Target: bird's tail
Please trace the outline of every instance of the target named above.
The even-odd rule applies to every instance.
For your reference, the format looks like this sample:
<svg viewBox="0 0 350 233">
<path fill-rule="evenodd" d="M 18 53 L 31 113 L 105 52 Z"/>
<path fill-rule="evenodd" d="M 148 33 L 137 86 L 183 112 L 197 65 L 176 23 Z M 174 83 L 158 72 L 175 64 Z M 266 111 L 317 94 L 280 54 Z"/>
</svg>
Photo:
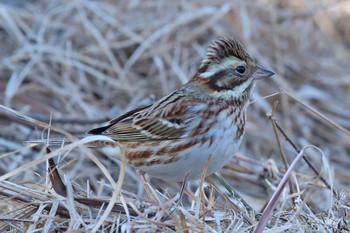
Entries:
<svg viewBox="0 0 350 233">
<path fill-rule="evenodd" d="M 39 140 L 25 141 L 25 143 L 35 143 L 42 144 L 48 146 L 66 146 L 66 145 L 74 143 L 78 145 L 83 145 L 92 148 L 101 148 L 109 146 L 110 147 L 116 147 L 118 146 L 117 142 L 113 140 L 108 137 L 100 135 L 96 135 L 91 136 L 87 136 L 83 138 L 76 138 L 72 139 L 66 138 L 51 138 Z"/>
</svg>

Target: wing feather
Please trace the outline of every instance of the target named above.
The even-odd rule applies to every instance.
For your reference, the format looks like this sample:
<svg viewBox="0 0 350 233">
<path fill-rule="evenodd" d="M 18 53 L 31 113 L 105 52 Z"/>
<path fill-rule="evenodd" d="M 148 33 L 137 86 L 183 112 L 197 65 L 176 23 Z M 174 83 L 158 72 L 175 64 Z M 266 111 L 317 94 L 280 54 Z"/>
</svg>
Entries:
<svg viewBox="0 0 350 233">
<path fill-rule="evenodd" d="M 196 99 L 189 100 L 181 89 L 169 94 L 153 104 L 153 105 L 133 110 L 122 115 L 110 121 L 107 126 L 92 130 L 88 133 L 97 134 L 103 134 L 108 136 L 117 141 L 137 141 L 160 140 L 178 139 L 186 136 L 189 129 L 189 125 L 192 119 L 192 114 L 189 114 L 191 106 L 200 101 Z"/>
</svg>

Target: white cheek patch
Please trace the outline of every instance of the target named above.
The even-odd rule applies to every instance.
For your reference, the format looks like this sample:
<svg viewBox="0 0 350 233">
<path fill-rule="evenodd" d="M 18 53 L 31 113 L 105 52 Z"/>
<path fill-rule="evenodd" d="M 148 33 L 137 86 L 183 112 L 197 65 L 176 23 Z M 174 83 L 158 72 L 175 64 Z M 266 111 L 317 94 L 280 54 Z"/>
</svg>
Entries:
<svg viewBox="0 0 350 233">
<path fill-rule="evenodd" d="M 250 78 L 248 80 L 244 82 L 240 85 L 236 86 L 233 90 L 234 92 L 240 94 L 238 95 L 242 95 L 245 90 L 254 82 L 254 79 Z"/>
<path fill-rule="evenodd" d="M 212 96 L 221 98 L 226 99 L 238 98 L 241 97 L 244 92 L 250 85 L 254 85 L 254 80 L 252 79 L 248 79 L 248 80 L 240 85 L 236 86 L 234 89 L 230 90 L 226 90 L 216 91 L 212 93 Z"/>
<path fill-rule="evenodd" d="M 225 59 L 218 64 L 214 64 L 210 65 L 207 71 L 203 73 L 200 74 L 200 77 L 205 78 L 211 77 L 212 76 L 218 72 L 240 65 L 246 65 L 245 62 L 235 57 L 230 57 Z M 205 59 L 204 61 L 206 61 Z"/>
</svg>

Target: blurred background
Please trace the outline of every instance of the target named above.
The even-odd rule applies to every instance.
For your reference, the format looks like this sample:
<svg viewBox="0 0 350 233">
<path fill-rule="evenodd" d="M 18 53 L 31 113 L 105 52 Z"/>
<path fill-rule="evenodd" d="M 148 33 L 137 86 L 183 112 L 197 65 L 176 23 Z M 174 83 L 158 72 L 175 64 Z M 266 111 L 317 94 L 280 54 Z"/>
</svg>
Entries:
<svg viewBox="0 0 350 233">
<path fill-rule="evenodd" d="M 137 0 L 119 1 L 56 0 L 52 1 L 36 0 L 27 1 L 1 0 L 0 5 L 0 103 L 33 118 L 49 123 L 52 112 L 52 124 L 77 136 L 83 136 L 85 132 L 128 110 L 151 103 L 189 80 L 196 70 L 211 41 L 223 36 L 237 37 L 245 46 L 250 55 L 256 59 L 260 65 L 275 71 L 276 75 L 268 80 L 259 81 L 249 109 L 247 132 L 237 157 L 223 169 L 223 175 L 241 192 L 261 202 L 260 208 L 268 199 L 272 188 L 264 181 L 285 170 L 282 161 L 271 122 L 266 114 L 271 112 L 274 101 L 278 101 L 275 118 L 294 143 L 300 148 L 310 144 L 321 148 L 331 168 L 325 170 L 325 162 L 317 151 L 309 151 L 309 158 L 318 170 L 323 172 L 325 179 L 338 189 L 350 190 L 350 142 L 348 133 L 350 123 L 350 1 L 332 0 L 313 1 L 303 0 L 210 1 L 206 0 L 176 1 Z M 25 141 L 47 139 L 47 131 L 27 122 L 22 121 L 5 111 L 0 111 L 0 176 L 44 154 L 41 146 L 29 146 Z M 84 188 L 90 180 L 91 189 L 100 194 L 108 194 L 110 189 L 101 188 L 104 178 L 100 170 L 78 149 L 59 157 L 57 162 L 61 171 L 65 172 Z M 31 168 L 10 180 L 16 182 L 43 182 L 46 169 L 45 163 Z M 301 185 L 307 186 L 315 176 L 304 162 L 299 162 L 298 171 L 303 180 Z M 129 170 L 123 188 L 133 192 L 141 192 L 135 174 Z M 96 151 L 104 165 L 108 168 L 114 178 L 118 177 L 118 163 Z M 297 154 L 293 147 L 280 135 L 281 144 L 290 164 Z M 327 118 L 328 122 L 304 107 L 301 102 L 313 107 Z M 51 131 L 50 138 L 63 138 L 60 134 Z M 278 184 L 281 173 L 274 178 Z M 281 90 L 290 94 L 280 94 Z M 334 122 L 343 128 L 335 127 Z"/>
</svg>

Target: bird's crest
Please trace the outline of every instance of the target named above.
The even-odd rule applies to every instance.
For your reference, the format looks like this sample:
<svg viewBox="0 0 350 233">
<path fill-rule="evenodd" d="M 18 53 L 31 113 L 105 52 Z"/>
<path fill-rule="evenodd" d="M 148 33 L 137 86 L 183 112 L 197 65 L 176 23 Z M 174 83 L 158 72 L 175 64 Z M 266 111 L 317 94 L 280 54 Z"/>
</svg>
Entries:
<svg viewBox="0 0 350 233">
<path fill-rule="evenodd" d="M 222 60 L 224 59 L 232 56 L 244 61 L 247 63 L 255 62 L 254 61 L 248 54 L 244 48 L 239 41 L 234 38 L 230 38 L 224 37 L 214 41 L 212 45 L 210 45 L 207 51 L 206 55 L 201 64 L 201 67 L 209 65 L 211 63 L 218 63 Z"/>
</svg>

